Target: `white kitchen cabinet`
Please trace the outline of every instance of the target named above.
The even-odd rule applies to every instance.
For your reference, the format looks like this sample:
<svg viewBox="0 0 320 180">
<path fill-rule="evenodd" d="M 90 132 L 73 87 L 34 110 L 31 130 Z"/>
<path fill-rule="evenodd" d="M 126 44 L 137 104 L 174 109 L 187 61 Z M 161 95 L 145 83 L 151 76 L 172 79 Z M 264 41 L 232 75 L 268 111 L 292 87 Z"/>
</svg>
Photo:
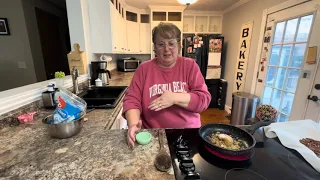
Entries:
<svg viewBox="0 0 320 180">
<path fill-rule="evenodd" d="M 127 45 L 126 39 L 125 20 L 119 12 L 114 4 L 109 0 L 96 0 L 92 1 L 87 1 L 88 4 L 89 14 L 90 34 L 92 50 L 93 53 L 122 53 L 126 51 L 126 43 Z"/>
<path fill-rule="evenodd" d="M 127 43 L 128 53 L 140 53 L 140 47 L 139 43 L 140 39 L 139 40 L 140 34 L 139 27 L 139 23 L 131 21 L 127 21 L 126 26 L 127 24 Z"/>
<path fill-rule="evenodd" d="M 140 47 L 140 53 L 145 54 L 150 54 L 151 52 L 151 28 L 149 23 L 140 23 L 140 29 L 139 27 L 140 34 L 139 32 L 140 36 L 140 41 L 139 39 Z"/>
<path fill-rule="evenodd" d="M 112 31 L 112 41 L 113 47 L 112 52 L 120 52 L 121 50 L 120 43 L 121 41 L 118 30 L 120 28 L 121 24 L 119 21 L 120 19 L 119 15 L 117 11 L 116 7 L 111 4 L 110 11 L 111 9 L 110 13 L 112 20 L 112 25 L 111 23 Z"/>
<path fill-rule="evenodd" d="M 113 9 L 114 5 L 108 0 L 97 0 L 93 1 L 87 1 L 89 18 L 90 30 L 91 45 L 91 49 L 93 53 L 111 53 L 113 52 L 113 48 L 116 47 L 115 41 L 116 42 L 117 42 L 114 36 L 113 37 L 111 33 L 115 31 L 111 28 L 114 26 L 110 26 L 115 20 L 113 16 L 110 16 L 115 13 L 113 13 Z"/>
<path fill-rule="evenodd" d="M 125 19 L 121 17 L 121 26 L 122 24 L 120 31 L 121 31 L 121 35 L 120 36 L 122 37 L 121 42 L 122 52 L 128 52 L 127 43 L 127 33 L 126 35 L 127 28 L 126 21 Z"/>
<path fill-rule="evenodd" d="M 189 15 L 185 15 L 183 19 L 183 33 L 196 33 L 215 34 L 221 34 L 222 28 L 222 15 L 209 15 L 205 14 L 201 15 L 201 14 L 192 15 L 188 14 Z"/>
</svg>

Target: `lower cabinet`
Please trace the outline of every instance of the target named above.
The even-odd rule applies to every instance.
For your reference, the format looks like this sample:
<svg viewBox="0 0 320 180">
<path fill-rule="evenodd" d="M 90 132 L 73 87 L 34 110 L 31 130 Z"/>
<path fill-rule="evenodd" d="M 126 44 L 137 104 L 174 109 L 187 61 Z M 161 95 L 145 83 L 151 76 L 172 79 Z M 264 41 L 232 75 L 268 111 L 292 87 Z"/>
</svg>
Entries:
<svg viewBox="0 0 320 180">
<path fill-rule="evenodd" d="M 206 80 L 206 85 L 207 83 L 208 90 L 211 95 L 212 98 L 210 104 L 209 103 L 209 108 L 218 108 L 218 102 L 217 104 L 218 96 L 218 92 L 220 79 L 209 79 L 211 80 Z"/>
</svg>

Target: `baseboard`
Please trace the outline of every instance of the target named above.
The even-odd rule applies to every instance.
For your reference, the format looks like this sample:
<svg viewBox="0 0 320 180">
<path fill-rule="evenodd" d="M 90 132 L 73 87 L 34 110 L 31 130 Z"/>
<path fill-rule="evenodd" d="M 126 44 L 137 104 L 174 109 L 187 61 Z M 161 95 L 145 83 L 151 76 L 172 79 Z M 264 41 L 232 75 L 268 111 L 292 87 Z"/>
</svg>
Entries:
<svg viewBox="0 0 320 180">
<path fill-rule="evenodd" d="M 229 114 L 231 114 L 231 107 L 227 105 L 225 105 L 225 111 Z"/>
</svg>

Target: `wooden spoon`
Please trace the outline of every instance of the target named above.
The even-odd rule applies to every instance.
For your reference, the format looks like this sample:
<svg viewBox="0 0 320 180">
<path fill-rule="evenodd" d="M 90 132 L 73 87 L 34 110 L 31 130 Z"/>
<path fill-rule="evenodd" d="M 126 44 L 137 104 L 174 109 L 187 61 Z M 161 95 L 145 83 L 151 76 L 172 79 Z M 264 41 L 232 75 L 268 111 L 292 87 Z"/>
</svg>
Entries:
<svg viewBox="0 0 320 180">
<path fill-rule="evenodd" d="M 169 170 L 170 170 L 171 166 L 171 158 L 167 152 L 165 151 L 164 146 L 164 134 L 161 129 L 158 131 L 159 137 L 158 135 L 159 140 L 160 148 L 159 152 L 156 157 L 155 160 L 154 164 L 156 168 L 160 171 L 165 172 Z"/>
</svg>

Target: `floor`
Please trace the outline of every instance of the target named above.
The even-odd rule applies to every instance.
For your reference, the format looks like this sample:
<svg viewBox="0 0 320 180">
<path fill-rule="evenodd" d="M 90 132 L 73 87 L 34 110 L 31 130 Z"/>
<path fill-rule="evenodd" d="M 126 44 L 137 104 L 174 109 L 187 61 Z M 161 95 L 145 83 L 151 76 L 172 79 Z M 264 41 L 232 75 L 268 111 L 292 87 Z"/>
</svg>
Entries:
<svg viewBox="0 0 320 180">
<path fill-rule="evenodd" d="M 201 113 L 200 112 L 201 120 L 201 124 L 204 125 L 210 123 L 220 123 L 229 124 L 230 122 L 231 121 L 224 116 L 227 116 L 228 114 L 225 110 L 221 110 L 216 108 L 210 108 L 205 111 Z"/>
</svg>

